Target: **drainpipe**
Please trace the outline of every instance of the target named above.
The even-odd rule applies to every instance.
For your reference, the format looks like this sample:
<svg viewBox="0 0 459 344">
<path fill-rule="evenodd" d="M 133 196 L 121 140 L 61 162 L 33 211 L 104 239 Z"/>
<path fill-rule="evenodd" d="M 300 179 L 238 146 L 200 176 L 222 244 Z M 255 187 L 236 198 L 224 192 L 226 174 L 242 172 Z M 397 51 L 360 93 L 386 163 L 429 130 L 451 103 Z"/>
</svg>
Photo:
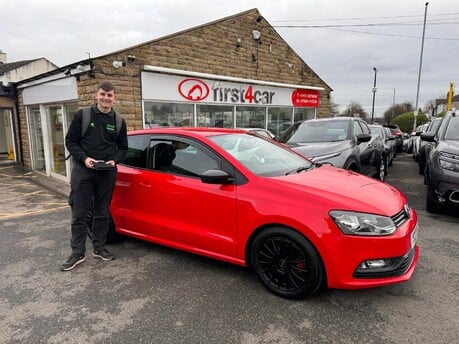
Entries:
<svg viewBox="0 0 459 344">
<path fill-rule="evenodd" d="M 17 124 L 17 129 L 19 144 L 19 148 L 20 162 L 23 166 L 24 165 L 23 146 L 22 136 L 21 129 L 21 124 L 19 110 L 17 93 L 17 89 L 16 84 L 13 84 L 13 92 L 15 103 L 16 120 Z"/>
</svg>

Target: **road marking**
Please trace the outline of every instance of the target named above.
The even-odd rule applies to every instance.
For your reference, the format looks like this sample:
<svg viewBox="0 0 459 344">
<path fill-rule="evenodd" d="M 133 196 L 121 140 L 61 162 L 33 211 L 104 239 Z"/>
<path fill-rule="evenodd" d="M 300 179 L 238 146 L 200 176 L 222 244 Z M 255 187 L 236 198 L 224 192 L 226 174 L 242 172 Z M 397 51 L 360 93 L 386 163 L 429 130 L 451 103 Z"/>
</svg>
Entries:
<svg viewBox="0 0 459 344">
<path fill-rule="evenodd" d="M 67 208 L 69 208 L 69 205 L 65 205 L 65 206 L 56 207 L 52 209 L 47 209 L 32 211 L 19 213 L 4 215 L 0 215 L 0 220 L 4 220 L 9 219 L 21 217 L 32 215 L 41 214 L 51 212 L 62 209 Z"/>
<path fill-rule="evenodd" d="M 22 183 L 20 184 L 1 185 L 0 183 L 1 189 L 3 189 L 14 188 L 20 186 L 29 186 L 32 184 L 28 183 Z"/>
</svg>

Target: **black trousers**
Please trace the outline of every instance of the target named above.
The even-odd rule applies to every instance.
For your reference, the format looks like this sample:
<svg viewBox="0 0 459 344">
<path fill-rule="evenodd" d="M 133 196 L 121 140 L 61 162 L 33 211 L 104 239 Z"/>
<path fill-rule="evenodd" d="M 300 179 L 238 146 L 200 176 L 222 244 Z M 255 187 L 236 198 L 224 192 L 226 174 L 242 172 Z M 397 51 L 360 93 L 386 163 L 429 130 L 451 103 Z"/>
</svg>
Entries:
<svg viewBox="0 0 459 344">
<path fill-rule="evenodd" d="M 93 206 L 94 217 L 92 231 L 92 243 L 94 251 L 104 249 L 107 235 L 110 216 L 109 208 L 114 188 L 117 172 L 116 168 L 109 170 L 97 171 L 75 163 L 71 176 L 71 189 L 69 197 L 69 203 L 72 209 L 71 230 L 71 242 L 72 254 L 80 255 L 84 255 L 86 250 L 86 239 L 88 227 L 88 214 Z"/>
</svg>

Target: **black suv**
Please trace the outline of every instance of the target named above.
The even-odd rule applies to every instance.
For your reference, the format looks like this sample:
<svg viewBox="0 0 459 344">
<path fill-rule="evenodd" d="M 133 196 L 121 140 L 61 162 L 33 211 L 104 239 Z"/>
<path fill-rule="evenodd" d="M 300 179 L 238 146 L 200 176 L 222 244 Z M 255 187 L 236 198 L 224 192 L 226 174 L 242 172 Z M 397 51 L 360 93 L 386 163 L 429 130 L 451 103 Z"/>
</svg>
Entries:
<svg viewBox="0 0 459 344">
<path fill-rule="evenodd" d="M 427 187 L 426 207 L 427 211 L 432 212 L 438 211 L 442 205 L 454 205 L 459 206 L 459 117 L 453 112 L 449 112 L 444 117 L 438 130 L 437 134 L 430 132 L 421 134 L 421 139 L 432 143 L 432 148 L 426 157 L 425 180 Z"/>
<path fill-rule="evenodd" d="M 421 139 L 419 146 L 418 159 L 417 161 L 419 170 L 419 174 L 422 175 L 424 174 L 426 163 L 426 157 L 429 153 L 431 149 L 432 143 Z M 430 122 L 425 132 L 425 133 L 429 133 L 434 135 L 435 136 L 440 126 L 443 117 L 437 117 Z M 421 135 L 422 137 L 422 132 Z"/>
</svg>

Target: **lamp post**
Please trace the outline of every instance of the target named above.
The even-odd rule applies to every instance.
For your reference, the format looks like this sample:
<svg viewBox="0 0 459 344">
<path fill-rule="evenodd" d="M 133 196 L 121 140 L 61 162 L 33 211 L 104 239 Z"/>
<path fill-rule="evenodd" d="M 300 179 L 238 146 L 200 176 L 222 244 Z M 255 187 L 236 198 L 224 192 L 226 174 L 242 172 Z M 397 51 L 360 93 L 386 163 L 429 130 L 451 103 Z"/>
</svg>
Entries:
<svg viewBox="0 0 459 344">
<path fill-rule="evenodd" d="M 376 87 L 376 83 L 377 71 L 376 67 L 373 67 L 374 73 L 374 82 L 372 91 L 373 93 L 372 109 L 371 120 L 372 125 L 374 122 L 374 114 L 375 98 L 375 94 L 377 90 Z"/>
<path fill-rule="evenodd" d="M 424 45 L 425 27 L 426 25 L 427 7 L 429 3 L 430 2 L 426 2 L 425 5 L 425 9 L 424 20 L 422 38 L 421 46 L 420 59 L 419 66 L 418 79 L 417 86 L 416 103 L 414 111 L 414 115 L 413 130 L 414 132 L 416 130 L 416 126 L 418 111 L 418 107 L 419 91 L 420 85 L 421 71 L 422 65 L 423 51 Z"/>
</svg>

